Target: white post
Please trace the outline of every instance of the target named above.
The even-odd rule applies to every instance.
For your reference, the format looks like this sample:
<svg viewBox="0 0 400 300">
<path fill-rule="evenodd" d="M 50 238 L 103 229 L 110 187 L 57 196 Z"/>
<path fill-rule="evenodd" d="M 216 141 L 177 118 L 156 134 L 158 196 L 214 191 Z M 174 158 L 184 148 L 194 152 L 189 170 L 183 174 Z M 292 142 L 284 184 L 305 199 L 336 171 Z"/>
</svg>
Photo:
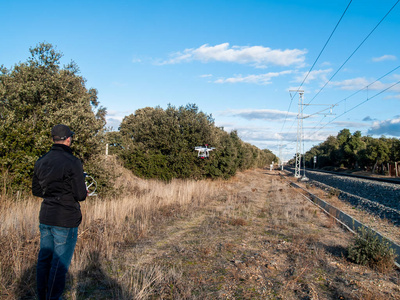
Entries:
<svg viewBox="0 0 400 300">
<path fill-rule="evenodd" d="M 296 92 L 300 93 L 299 94 L 298 113 L 297 120 L 298 118 L 297 133 L 296 154 L 295 173 L 295 177 L 300 179 L 301 175 L 301 170 L 302 150 L 303 126 L 303 97 L 304 91 L 300 90 Z"/>
<path fill-rule="evenodd" d="M 108 156 L 108 150 L 109 146 L 110 145 L 106 144 L 106 150 L 105 155 Z"/>
</svg>

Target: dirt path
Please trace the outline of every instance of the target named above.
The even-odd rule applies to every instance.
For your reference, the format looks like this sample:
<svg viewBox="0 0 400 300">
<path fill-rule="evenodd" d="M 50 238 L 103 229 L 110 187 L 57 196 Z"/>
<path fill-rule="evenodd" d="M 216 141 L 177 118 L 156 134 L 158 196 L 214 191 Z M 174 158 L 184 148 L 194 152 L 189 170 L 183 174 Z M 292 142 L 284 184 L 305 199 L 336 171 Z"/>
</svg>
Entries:
<svg viewBox="0 0 400 300">
<path fill-rule="evenodd" d="M 400 299 L 399 273 L 380 274 L 368 268 L 352 264 L 345 259 L 347 245 L 351 242 L 352 236 L 344 231 L 313 205 L 304 200 L 275 173 L 261 170 L 240 173 L 235 179 L 221 185 L 221 194 L 206 205 L 170 220 L 154 229 L 152 234 L 124 252 L 125 267 L 133 269 L 131 287 L 137 298 L 150 299 Z"/>
</svg>

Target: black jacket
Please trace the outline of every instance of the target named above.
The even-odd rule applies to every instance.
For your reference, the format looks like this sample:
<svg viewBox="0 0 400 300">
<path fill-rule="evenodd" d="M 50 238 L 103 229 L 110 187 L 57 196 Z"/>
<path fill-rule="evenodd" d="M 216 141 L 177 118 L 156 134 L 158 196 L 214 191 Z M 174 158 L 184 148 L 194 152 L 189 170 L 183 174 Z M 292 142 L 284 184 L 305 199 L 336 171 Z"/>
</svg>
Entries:
<svg viewBox="0 0 400 300">
<path fill-rule="evenodd" d="M 40 223 L 48 225 L 72 228 L 73 227 L 78 227 L 81 222 L 82 218 L 79 201 L 86 200 L 87 193 L 82 165 L 79 159 L 74 156 L 70 147 L 60 144 L 54 144 L 49 152 L 47 153 L 36 162 L 34 168 L 34 173 L 32 181 L 32 191 L 33 195 L 43 198 L 39 218 Z"/>
</svg>

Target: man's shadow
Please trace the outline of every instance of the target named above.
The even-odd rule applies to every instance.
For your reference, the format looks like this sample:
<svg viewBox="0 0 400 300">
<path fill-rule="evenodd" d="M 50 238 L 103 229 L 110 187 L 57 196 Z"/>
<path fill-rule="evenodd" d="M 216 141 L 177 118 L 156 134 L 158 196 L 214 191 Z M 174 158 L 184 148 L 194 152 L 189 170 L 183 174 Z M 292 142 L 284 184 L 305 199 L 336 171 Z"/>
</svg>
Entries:
<svg viewBox="0 0 400 300">
<path fill-rule="evenodd" d="M 104 273 L 100 260 L 100 256 L 98 251 L 93 251 L 88 256 L 88 262 L 84 270 L 80 271 L 79 272 L 76 279 L 76 293 L 77 299 L 133 299 L 133 297 L 118 284 L 116 281 Z M 37 299 L 36 288 L 36 264 L 34 264 L 26 269 L 20 279 L 14 291 L 15 298 L 19 300 L 30 300 Z M 72 288 L 73 290 L 72 284 L 74 280 L 70 273 L 67 273 L 66 284 L 64 295 L 73 293 Z"/>
<path fill-rule="evenodd" d="M 37 295 L 36 268 L 36 263 L 35 263 L 25 270 L 23 274 L 20 278 L 14 290 L 15 299 L 22 300 L 29 300 L 38 299 Z M 71 291 L 71 286 L 73 282 L 73 278 L 71 274 L 67 272 L 66 279 L 66 284 L 65 291 Z"/>
<path fill-rule="evenodd" d="M 87 265 L 84 270 L 79 272 L 77 278 L 77 286 L 76 291 L 77 299 L 133 299 L 133 297 L 118 284 L 117 281 L 108 276 L 103 270 L 100 260 L 100 255 L 98 251 L 92 251 L 88 256 L 88 261 Z"/>
</svg>

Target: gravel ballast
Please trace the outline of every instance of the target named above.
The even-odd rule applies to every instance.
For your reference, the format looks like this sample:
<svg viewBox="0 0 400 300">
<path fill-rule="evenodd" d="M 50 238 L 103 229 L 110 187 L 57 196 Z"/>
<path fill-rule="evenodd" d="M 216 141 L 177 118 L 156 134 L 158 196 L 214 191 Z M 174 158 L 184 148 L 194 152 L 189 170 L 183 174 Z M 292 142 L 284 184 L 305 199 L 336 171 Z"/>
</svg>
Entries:
<svg viewBox="0 0 400 300">
<path fill-rule="evenodd" d="M 359 208 L 361 208 L 381 218 L 388 219 L 396 225 L 400 226 L 400 185 L 392 183 L 379 182 L 371 180 L 359 178 L 344 176 L 328 173 L 324 173 L 313 171 L 306 171 L 306 176 L 316 185 L 326 190 L 335 189 L 337 192 L 339 198 L 346 201 Z"/>
</svg>

